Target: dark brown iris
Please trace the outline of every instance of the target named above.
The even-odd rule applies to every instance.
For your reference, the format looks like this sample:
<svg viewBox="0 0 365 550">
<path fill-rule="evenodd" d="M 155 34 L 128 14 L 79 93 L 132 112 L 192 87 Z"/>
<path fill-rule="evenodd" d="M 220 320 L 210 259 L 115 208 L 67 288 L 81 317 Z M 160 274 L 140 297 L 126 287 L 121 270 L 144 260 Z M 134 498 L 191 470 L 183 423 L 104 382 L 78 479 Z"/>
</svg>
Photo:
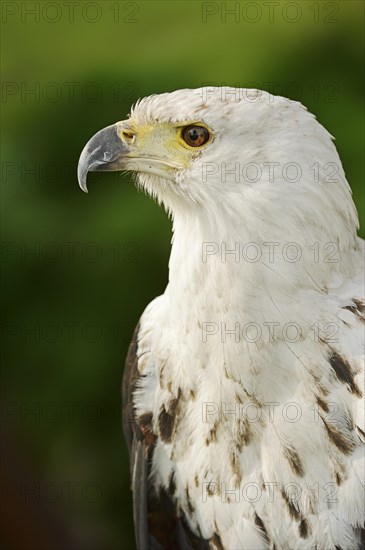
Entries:
<svg viewBox="0 0 365 550">
<path fill-rule="evenodd" d="M 199 147 L 205 144 L 209 139 L 209 134 L 208 130 L 204 127 L 196 125 L 189 125 L 182 130 L 182 137 L 187 144 L 192 147 Z"/>
</svg>

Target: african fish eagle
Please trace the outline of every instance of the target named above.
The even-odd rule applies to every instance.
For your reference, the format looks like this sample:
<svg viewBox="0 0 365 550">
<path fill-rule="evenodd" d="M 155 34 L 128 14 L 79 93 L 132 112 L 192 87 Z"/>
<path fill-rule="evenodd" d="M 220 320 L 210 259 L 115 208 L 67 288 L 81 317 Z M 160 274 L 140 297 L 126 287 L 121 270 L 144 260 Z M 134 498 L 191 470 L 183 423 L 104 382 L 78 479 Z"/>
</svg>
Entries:
<svg viewBox="0 0 365 550">
<path fill-rule="evenodd" d="M 138 549 L 280 549 L 357 550 L 364 547 L 364 422 L 363 335 L 364 331 L 363 242 L 357 236 L 358 217 L 345 175 L 331 136 L 300 103 L 259 90 L 204 87 L 150 96 L 137 102 L 128 118 L 94 134 L 81 153 L 78 170 L 79 184 L 85 192 L 88 170 L 133 171 L 138 186 L 164 205 L 173 220 L 173 238 L 166 292 L 152 301 L 143 313 L 129 349 L 123 381 L 124 427 L 130 454 L 136 538 Z"/>
</svg>

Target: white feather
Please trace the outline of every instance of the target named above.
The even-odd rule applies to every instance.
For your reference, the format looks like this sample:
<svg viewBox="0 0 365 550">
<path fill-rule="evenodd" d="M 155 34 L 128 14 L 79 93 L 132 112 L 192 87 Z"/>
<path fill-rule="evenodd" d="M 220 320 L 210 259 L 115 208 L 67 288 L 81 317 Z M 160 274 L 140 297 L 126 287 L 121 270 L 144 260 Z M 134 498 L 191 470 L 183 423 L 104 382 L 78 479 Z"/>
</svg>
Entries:
<svg viewBox="0 0 365 550">
<path fill-rule="evenodd" d="M 364 429 L 360 384 L 363 378 L 363 321 L 350 306 L 364 297 L 362 271 L 363 243 L 356 237 L 357 215 L 343 169 L 330 135 L 301 104 L 257 90 L 255 102 L 220 92 L 207 97 L 207 89 L 179 91 L 141 100 L 131 114 L 137 123 L 202 122 L 212 129 L 215 139 L 176 178 L 176 183 L 140 173 L 140 184 L 166 206 L 173 218 L 174 234 L 169 269 L 169 282 L 164 294 L 152 302 L 142 317 L 139 339 L 139 370 L 145 375 L 135 395 L 135 406 L 142 412 L 152 411 L 155 433 L 161 408 L 179 396 L 178 424 L 172 444 L 159 441 L 154 454 L 152 475 L 156 486 L 168 487 L 171 471 L 175 470 L 176 496 L 193 529 L 209 539 L 218 529 L 224 548 L 269 548 L 254 520 L 255 513 L 261 518 L 272 544 L 279 548 L 357 549 L 357 528 L 363 525 L 363 442 L 353 429 L 357 425 Z M 328 359 L 335 352 L 357 371 L 354 381 L 359 393 L 338 378 Z M 330 428 L 339 430 L 352 451 L 344 453 L 331 441 L 321 415 Z M 256 262 L 231 254 L 222 257 L 222 250 L 247 250 L 247 242 L 262 255 Z M 241 175 L 249 163 L 261 167 L 261 177 L 254 183 Z M 289 162 L 300 167 L 300 178 L 294 182 L 284 176 Z M 261 412 L 255 422 L 237 414 L 237 408 Z M 288 243 L 295 243 L 294 249 L 302 251 L 299 261 L 290 262 Z M 296 487 L 301 496 L 288 505 L 288 489 Z M 246 493 L 247 487 L 257 487 L 259 497 L 256 501 Z M 249 341 L 249 327 L 262 333 L 256 341 Z M 287 331 L 288 326 L 300 328 L 297 342 Z M 300 462 L 299 473 L 289 461 L 290 451 Z M 187 487 L 195 512 L 189 513 L 186 497 Z M 327 412 L 317 405 L 318 396 L 329 406 Z M 300 524 L 304 517 L 308 533 L 300 535 Z M 208 242 L 215 253 L 202 258 Z M 222 419 L 222 408 L 236 411 Z M 207 407 L 217 412 L 204 420 Z M 269 173 L 268 163 L 276 163 L 274 175 Z M 212 483 L 213 495 L 207 495 L 207 482 Z M 300 411 L 300 418 L 292 422 L 294 411 Z M 329 169 L 335 170 L 335 178 L 328 178 Z M 217 170 L 207 178 L 207 168 Z M 238 165 L 241 176 L 231 172 Z"/>
</svg>

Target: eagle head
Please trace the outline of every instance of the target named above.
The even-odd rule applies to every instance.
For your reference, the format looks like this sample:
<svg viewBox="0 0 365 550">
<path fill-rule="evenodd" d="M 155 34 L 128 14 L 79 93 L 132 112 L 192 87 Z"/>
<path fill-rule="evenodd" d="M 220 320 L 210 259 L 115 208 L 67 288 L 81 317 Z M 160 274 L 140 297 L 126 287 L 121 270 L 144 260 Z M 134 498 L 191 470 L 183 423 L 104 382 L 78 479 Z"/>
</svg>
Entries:
<svg viewBox="0 0 365 550">
<path fill-rule="evenodd" d="M 218 223 L 236 227 L 243 224 L 248 231 L 253 230 L 265 239 L 272 234 L 275 226 L 281 234 L 289 227 L 303 234 L 303 227 L 314 229 L 313 238 L 320 227 L 320 239 L 341 244 L 348 248 L 356 239 L 357 215 L 343 169 L 331 136 L 300 103 L 254 89 L 204 87 L 199 89 L 185 89 L 144 98 L 136 103 L 128 119 L 113 124 L 95 134 L 86 145 L 79 159 L 78 176 L 80 187 L 87 192 L 86 180 L 88 171 L 130 171 L 136 175 L 137 184 L 165 206 L 174 217 L 179 213 L 208 221 L 210 225 Z"/>
</svg>

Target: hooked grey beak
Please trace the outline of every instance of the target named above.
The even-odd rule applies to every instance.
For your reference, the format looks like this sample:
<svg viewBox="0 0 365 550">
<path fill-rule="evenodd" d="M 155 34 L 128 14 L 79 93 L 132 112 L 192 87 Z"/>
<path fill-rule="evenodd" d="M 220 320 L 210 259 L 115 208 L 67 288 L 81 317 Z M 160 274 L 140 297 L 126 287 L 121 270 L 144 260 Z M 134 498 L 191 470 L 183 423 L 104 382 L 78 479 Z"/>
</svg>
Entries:
<svg viewBox="0 0 365 550">
<path fill-rule="evenodd" d="M 113 171 L 122 169 L 122 162 L 129 149 L 126 145 L 120 138 L 117 131 L 117 125 L 113 124 L 97 132 L 89 141 L 84 148 L 81 154 L 78 165 L 78 180 L 80 188 L 87 193 L 87 173 L 90 171 Z"/>
</svg>

